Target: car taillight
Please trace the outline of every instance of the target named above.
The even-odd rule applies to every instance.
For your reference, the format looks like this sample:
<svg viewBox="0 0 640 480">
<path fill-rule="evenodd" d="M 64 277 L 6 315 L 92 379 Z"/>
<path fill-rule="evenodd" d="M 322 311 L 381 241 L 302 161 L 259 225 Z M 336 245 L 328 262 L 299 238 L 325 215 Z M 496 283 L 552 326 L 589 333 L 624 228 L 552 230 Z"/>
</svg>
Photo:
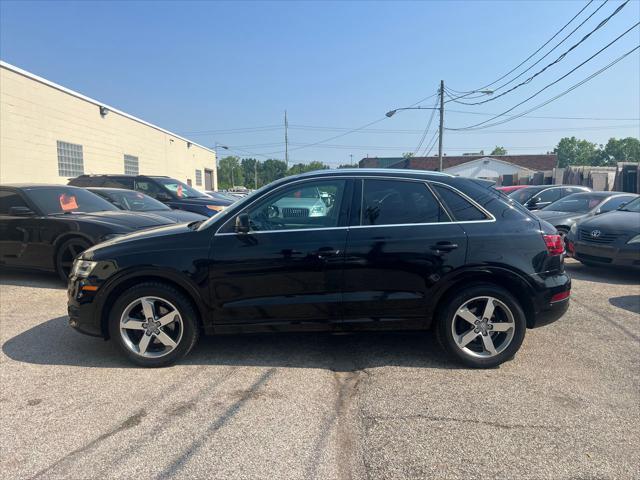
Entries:
<svg viewBox="0 0 640 480">
<path fill-rule="evenodd" d="M 570 291 L 566 291 L 564 292 L 558 293 L 553 295 L 550 301 L 550 303 L 552 303 L 567 299 L 570 295 Z"/>
<path fill-rule="evenodd" d="M 564 252 L 564 244 L 563 240 L 561 236 L 557 234 L 553 234 L 551 235 L 543 235 L 544 240 L 549 254 L 553 256 L 560 255 Z"/>
</svg>

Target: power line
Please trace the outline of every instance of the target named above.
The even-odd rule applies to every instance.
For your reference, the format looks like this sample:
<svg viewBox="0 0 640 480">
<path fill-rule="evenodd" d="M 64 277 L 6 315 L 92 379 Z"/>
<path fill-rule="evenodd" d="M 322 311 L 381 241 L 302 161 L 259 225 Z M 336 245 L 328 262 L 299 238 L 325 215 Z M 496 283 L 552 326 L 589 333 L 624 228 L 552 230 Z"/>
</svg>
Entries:
<svg viewBox="0 0 640 480">
<path fill-rule="evenodd" d="M 434 108 L 432 109 L 430 117 L 426 127 L 425 128 L 422 136 L 417 146 L 414 151 L 414 155 L 419 151 L 428 133 L 435 115 L 435 107 L 438 103 L 438 99 L 436 99 L 436 101 L 433 106 Z"/>
<path fill-rule="evenodd" d="M 622 4 L 610 15 L 599 23 L 595 28 L 585 35 L 577 42 L 559 56 L 552 62 L 548 64 L 543 68 L 525 80 L 514 86 L 502 93 L 485 100 L 474 102 L 462 102 L 456 99 L 448 100 L 465 105 L 481 105 L 498 99 L 529 83 L 548 69 L 562 61 L 567 55 L 590 37 L 594 33 L 605 25 L 612 18 L 620 12 L 627 4 L 631 0 L 628 0 Z"/>
<path fill-rule="evenodd" d="M 583 8 L 579 10 L 577 14 L 572 17 L 569 21 L 548 40 L 540 47 L 523 61 L 515 67 L 508 72 L 492 82 L 480 88 L 470 91 L 469 90 L 469 94 L 485 89 L 493 85 L 506 77 L 515 71 L 537 54 L 539 52 L 555 38 L 575 20 L 594 0 L 590 0 Z"/>
<path fill-rule="evenodd" d="M 486 121 L 479 124 L 449 130 L 472 130 L 478 128 L 487 128 L 505 123 L 521 117 L 546 105 L 558 99 L 604 72 L 640 48 L 640 44 L 616 59 L 607 65 L 571 87 L 563 92 L 528 110 L 515 115 L 510 116 L 506 119 L 480 127 L 478 126 L 504 115 L 502 114 L 498 115 Z M 542 90 L 536 93 L 536 94 L 507 111 L 508 112 L 525 102 L 542 91 Z"/>
</svg>

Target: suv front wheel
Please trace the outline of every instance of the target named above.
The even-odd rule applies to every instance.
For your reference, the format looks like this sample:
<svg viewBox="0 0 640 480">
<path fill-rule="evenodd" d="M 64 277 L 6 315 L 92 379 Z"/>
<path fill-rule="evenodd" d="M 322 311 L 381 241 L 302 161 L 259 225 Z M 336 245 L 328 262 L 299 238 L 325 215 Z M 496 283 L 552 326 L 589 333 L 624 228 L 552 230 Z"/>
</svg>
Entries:
<svg viewBox="0 0 640 480">
<path fill-rule="evenodd" d="M 474 368 L 490 368 L 495 367 L 513 357 L 520 347 L 524 339 L 526 328 L 525 315 L 518 301 L 506 289 L 490 284 L 479 284 L 467 288 L 449 300 L 445 307 L 440 312 L 437 320 L 436 331 L 440 343 L 449 354 L 465 365 Z"/>
<path fill-rule="evenodd" d="M 110 336 L 133 362 L 144 367 L 160 367 L 172 364 L 189 353 L 197 341 L 199 333 L 196 313 L 190 301 L 180 292 L 168 285 L 152 282 L 145 282 L 125 291 L 115 302 L 109 316 L 109 326 Z"/>
</svg>

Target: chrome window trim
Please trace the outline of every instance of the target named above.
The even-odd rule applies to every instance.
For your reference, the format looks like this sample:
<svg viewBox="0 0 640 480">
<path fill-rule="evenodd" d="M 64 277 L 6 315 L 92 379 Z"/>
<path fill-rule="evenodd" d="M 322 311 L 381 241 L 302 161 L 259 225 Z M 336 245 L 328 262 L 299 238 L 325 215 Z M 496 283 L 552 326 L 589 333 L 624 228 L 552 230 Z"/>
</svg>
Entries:
<svg viewBox="0 0 640 480">
<path fill-rule="evenodd" d="M 314 182 L 318 180 L 335 179 L 354 179 L 358 180 L 373 179 L 385 179 L 418 182 L 424 184 L 430 190 L 428 183 L 439 184 L 452 190 L 466 199 L 485 214 L 488 218 L 484 220 L 462 221 L 437 222 L 402 224 L 374 225 L 363 225 L 332 227 L 292 229 L 261 231 L 250 231 L 251 235 L 257 234 L 291 232 L 317 231 L 326 230 L 335 230 L 355 228 L 367 228 L 396 227 L 436 225 L 459 224 L 489 223 L 496 222 L 496 218 L 489 212 L 468 196 L 456 188 L 444 183 L 432 180 L 390 176 L 384 175 L 327 175 L 319 177 L 302 178 L 292 182 L 288 182 L 277 187 L 268 194 L 271 195 L 279 190 L 301 182 Z M 255 199 L 239 211 L 235 213 L 218 228 L 213 236 L 239 235 L 235 232 L 219 232 L 240 213 L 244 212 L 263 197 Z M 364 188 L 361 188 L 361 194 L 363 195 Z M 437 201 L 440 202 L 439 198 L 435 197 Z"/>
</svg>

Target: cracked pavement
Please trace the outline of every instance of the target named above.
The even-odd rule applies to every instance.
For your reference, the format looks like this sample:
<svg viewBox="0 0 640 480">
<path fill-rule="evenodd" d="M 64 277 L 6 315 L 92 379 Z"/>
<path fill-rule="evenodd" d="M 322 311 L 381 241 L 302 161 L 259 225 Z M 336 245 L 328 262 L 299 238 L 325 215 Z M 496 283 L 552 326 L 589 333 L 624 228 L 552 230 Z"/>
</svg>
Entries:
<svg viewBox="0 0 640 480">
<path fill-rule="evenodd" d="M 443 358 L 431 335 L 420 333 L 385 333 L 333 336 L 322 334 L 253 335 L 205 338 L 188 358 L 176 366 L 157 370 L 137 369 L 128 364 L 111 343 L 78 334 L 66 326 L 66 291 L 50 276 L 12 272 L 0 272 L 1 391 L 0 470 L 7 479 L 179 478 L 210 479 L 382 479 L 431 478 L 640 479 L 640 279 L 637 273 L 589 269 L 569 260 L 567 269 L 575 281 L 569 313 L 557 323 L 529 332 L 516 359 L 495 370 L 466 370 Z"/>
</svg>

